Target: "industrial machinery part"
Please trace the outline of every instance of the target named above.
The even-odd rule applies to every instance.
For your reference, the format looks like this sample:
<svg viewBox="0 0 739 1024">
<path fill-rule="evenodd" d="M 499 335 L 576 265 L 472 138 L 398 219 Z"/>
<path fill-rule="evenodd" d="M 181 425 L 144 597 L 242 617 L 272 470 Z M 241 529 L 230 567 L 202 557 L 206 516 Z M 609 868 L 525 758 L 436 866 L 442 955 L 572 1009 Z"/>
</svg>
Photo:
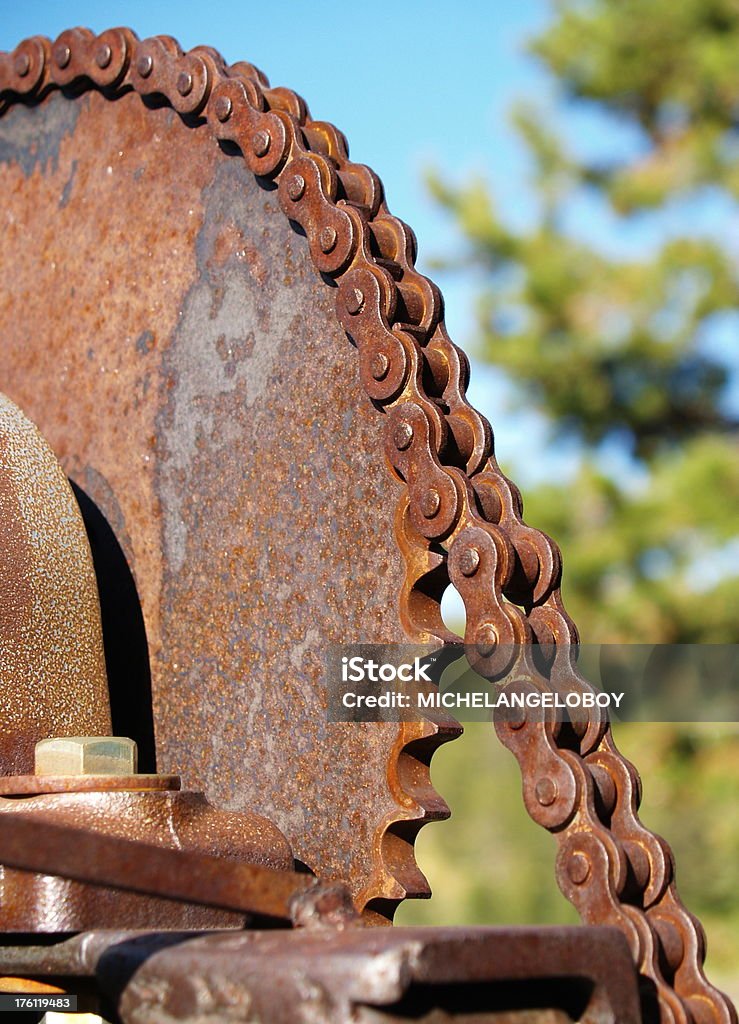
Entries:
<svg viewBox="0 0 739 1024">
<path fill-rule="evenodd" d="M 311 876 L 293 874 L 293 855 L 286 840 L 272 823 L 258 815 L 215 809 L 198 793 L 135 788 L 133 782 L 127 791 L 70 791 L 0 800 L 0 931 L 65 933 L 103 926 L 114 928 L 241 928 L 256 915 L 289 919 L 289 897 L 316 882 Z"/>
<path fill-rule="evenodd" d="M 36 36 L 0 58 L 0 182 L 7 204 L 7 226 L 0 243 L 13 282 L 1 302 L 4 387 L 42 428 L 67 471 L 111 522 L 136 577 L 152 654 L 152 688 L 160 767 L 194 782 L 231 809 L 255 808 L 279 824 L 302 860 L 322 877 L 346 877 L 359 908 L 390 914 L 397 899 L 424 891 L 410 849 L 418 826 L 446 810 L 429 785 L 427 764 L 435 745 L 456 732 L 452 723 L 332 727 L 321 716 L 322 684 L 316 645 L 369 633 L 376 642 L 447 642 L 439 601 L 450 580 L 461 594 L 478 669 L 492 679 L 514 670 L 522 686 L 543 687 L 531 645 L 551 651 L 553 679 L 561 691 L 586 689 L 571 652 L 577 633 L 561 602 L 561 558 L 555 543 L 523 521 L 521 495 L 496 464 L 489 425 L 466 401 L 467 361 L 445 333 L 439 292 L 415 267 L 412 232 L 389 213 L 376 175 L 350 161 L 344 137 L 327 123 L 312 120 L 303 101 L 246 63 L 229 66 L 210 48 L 182 52 L 169 36 L 141 41 L 124 28 L 100 34 L 71 29 L 52 43 Z M 498 734 L 520 761 L 526 809 L 558 839 L 558 882 L 586 922 L 620 928 L 642 979 L 642 1013 L 666 1022 L 735 1022 L 735 1009 L 705 978 L 703 930 L 677 898 L 671 852 L 639 822 L 640 777 L 616 749 L 607 721 L 594 712 L 565 724 L 524 718 L 497 723 Z M 399 553 L 388 546 L 392 500 Z M 394 475 L 390 481 L 377 458 L 381 443 Z M 345 334 L 357 349 L 360 391 Z M 52 351 L 54 373 L 35 373 Z"/>
<path fill-rule="evenodd" d="M 136 933 L 97 932 L 70 939 L 53 947 L 36 947 L 0 952 L 0 970 L 61 984 L 71 976 L 78 985 L 92 977 L 109 1005 L 118 1005 L 125 1024 L 162 1021 L 172 1024 L 200 1024 L 204 1021 L 263 1021 L 272 1024 L 384 1024 L 411 1020 L 435 1024 L 458 1021 L 468 1024 L 554 1024 L 580 1020 L 585 1024 L 639 1024 L 640 1010 L 633 968 L 625 940 L 614 928 L 358 929 L 319 934 L 301 931 L 257 932 L 199 937 L 183 933 L 151 935 Z"/>
<path fill-rule="evenodd" d="M 101 624 L 94 567 L 80 510 L 67 479 L 49 446 L 36 427 L 11 400 L 0 393 L 0 639 L 0 776 L 33 773 L 35 743 L 50 736 L 66 734 L 71 727 L 92 735 L 110 735 L 111 726 Z"/>
<path fill-rule="evenodd" d="M 116 777 L 137 775 L 138 763 L 138 753 L 136 743 L 127 737 L 105 736 L 78 736 L 50 737 L 36 743 L 34 754 L 34 777 L 74 776 L 78 779 L 94 776 Z"/>
<path fill-rule="evenodd" d="M 406 639 L 396 606 L 404 579 L 403 561 L 393 533 L 393 513 L 402 488 L 388 473 L 382 448 L 383 420 L 359 385 L 355 352 L 333 313 L 334 294 L 314 271 L 307 243 L 282 215 L 279 192 L 218 143 L 200 117 L 199 100 L 185 119 L 153 94 L 145 100 L 120 76 L 132 73 L 133 36 L 115 31 L 99 43 L 111 49 L 103 90 L 51 89 L 51 79 L 37 80 L 33 103 L 9 101 L 0 120 L 0 178 L 4 207 L 0 252 L 11 271 L 0 288 L 2 386 L 43 432 L 75 487 L 88 523 L 101 537 L 107 524 L 126 557 L 99 573 L 105 641 L 124 633 L 107 661 L 114 732 L 137 740 L 145 773 L 157 767 L 226 810 L 256 812 L 276 823 L 302 862 L 320 877 L 346 879 L 358 904 L 389 914 L 403 896 L 429 892 L 411 853 L 420 824 L 449 813 L 429 784 L 427 761 L 438 742 L 459 732 L 457 724 L 327 724 L 322 653 L 328 643 L 356 640 L 358 628 L 387 643 Z M 120 589 L 130 565 L 147 635 L 119 626 L 133 609 L 105 611 Z M 37 59 L 57 68 L 48 45 L 37 40 L 21 48 L 33 78 Z M 70 36 L 70 72 L 91 37 L 76 32 Z M 17 55 L 2 62 L 0 90 L 14 67 Z M 140 78 L 155 87 L 161 67 L 153 58 L 152 75 Z M 154 42 L 154 54 L 170 52 L 171 42 Z M 131 709 L 153 715 L 150 723 L 136 719 Z M 201 85 L 199 65 L 193 67 L 195 93 Z M 103 546 L 92 539 L 97 567 Z M 101 731 L 75 724 L 76 734 Z"/>
<path fill-rule="evenodd" d="M 198 794 L 156 794 L 156 799 L 125 799 L 120 792 L 94 802 L 87 791 L 85 801 L 73 800 L 0 802 L 0 812 L 9 815 L 0 834 L 0 855 L 2 862 L 3 927 L 14 931 L 64 933 L 104 923 L 110 928 L 143 923 L 156 927 L 240 928 L 254 920 L 306 926 L 352 922 L 359 919 L 347 888 L 339 883 L 321 883 L 305 873 L 296 872 L 288 846 L 272 824 L 254 816 L 216 811 Z M 145 895 L 151 899 L 123 898 L 126 893 Z"/>
<path fill-rule="evenodd" d="M 290 894 L 309 877 L 272 880 L 270 873 L 293 871 L 293 853 L 277 827 L 259 815 L 213 808 L 200 793 L 181 792 L 178 776 L 137 773 L 136 743 L 126 737 L 69 735 L 84 725 L 110 730 L 110 711 L 95 571 L 82 517 L 66 476 L 37 429 L 7 397 L 0 395 L 0 491 L 4 503 L 0 520 L 6 543 L 3 552 L 2 691 L 2 735 L 7 752 L 0 777 L 0 844 L 7 847 L 0 860 L 0 931 L 64 933 L 94 927 L 228 928 L 245 926 L 244 911 L 260 909 L 242 893 L 240 903 L 198 899 L 176 902 L 162 898 L 163 882 L 172 885 L 172 863 L 160 849 L 178 852 L 180 870 L 198 871 L 199 855 L 214 858 L 213 870 L 227 882 L 233 859 L 241 870 L 238 883 L 242 890 L 251 870 L 268 869 L 262 881 L 265 892 L 281 884 Z M 135 880 L 134 893 L 113 868 L 116 849 L 113 838 L 125 839 L 123 866 Z M 154 866 L 166 877 L 147 889 L 140 881 Z M 96 870 L 113 883 L 114 889 L 101 886 Z"/>
</svg>

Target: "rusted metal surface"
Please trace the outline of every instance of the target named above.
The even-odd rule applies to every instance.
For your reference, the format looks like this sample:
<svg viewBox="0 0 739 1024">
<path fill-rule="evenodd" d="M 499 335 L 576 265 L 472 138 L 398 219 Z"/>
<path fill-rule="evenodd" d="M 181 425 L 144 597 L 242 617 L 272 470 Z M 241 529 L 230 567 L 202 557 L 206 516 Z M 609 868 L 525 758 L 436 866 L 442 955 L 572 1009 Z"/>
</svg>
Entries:
<svg viewBox="0 0 739 1024">
<path fill-rule="evenodd" d="M 83 776 L 78 775 L 64 776 L 40 776 L 32 775 L 0 777 L 0 797 L 15 797 L 57 793 L 98 792 L 179 790 L 181 786 L 180 776 L 170 775 L 137 774 L 125 776 L 97 776 L 93 775 Z"/>
<path fill-rule="evenodd" d="M 428 891 L 412 857 L 412 839 L 422 820 L 447 813 L 429 786 L 425 765 L 432 745 L 433 727 L 388 725 L 347 726 L 326 724 L 322 655 L 326 643 L 356 638 L 358 628 L 385 642 L 404 639 L 397 606 L 404 571 L 391 526 L 400 485 L 388 476 L 382 451 L 382 421 L 357 382 L 355 351 L 336 321 L 331 293 L 312 268 L 307 241 L 293 230 L 279 208 L 279 194 L 259 184 L 240 158 L 222 152 L 208 127 L 187 125 L 169 107 L 151 107 L 131 92 L 114 100 L 91 91 L 74 99 L 54 92 L 37 105 L 11 107 L 0 121 L 0 186 L 4 200 L 0 253 L 14 273 L 5 277 L 0 296 L 3 385 L 38 423 L 71 477 L 93 499 L 116 531 L 137 581 L 150 649 L 158 771 L 182 775 L 185 788 L 203 789 L 219 807 L 264 813 L 286 833 L 298 857 L 323 877 L 347 878 L 359 903 Z M 424 742 L 419 758 L 404 750 L 411 739 Z M 403 836 L 385 833 L 407 819 L 411 826 Z"/>
<path fill-rule="evenodd" d="M 397 929 L 390 931 L 358 930 L 331 935 L 256 933 L 193 940 L 156 952 L 141 965 L 141 950 L 133 947 L 126 965 L 126 946 L 110 949 L 98 962 L 98 976 L 110 979 L 132 976 L 118 1003 L 124 1024 L 139 1024 L 155 1019 L 189 1022 L 217 1019 L 270 1022 L 274 1024 L 364 1024 L 408 1020 L 431 1022 L 449 1021 L 500 1022 L 510 1019 L 540 1024 L 579 1020 L 594 1024 L 637 1024 L 640 1020 L 635 971 L 623 938 L 611 929 Z"/>
<path fill-rule="evenodd" d="M 82 518 L 68 483 L 52 451 L 37 429 L 13 402 L 0 393 L 0 635 L 0 787 L 4 776 L 33 771 L 35 742 L 54 734 L 73 732 L 110 733 L 111 727 L 99 607 L 91 554 Z"/>
<path fill-rule="evenodd" d="M 302 101 L 286 90 L 272 89 L 250 64 L 227 68 L 211 50 L 182 54 L 171 39 L 138 41 L 122 30 L 96 38 L 84 32 L 65 33 L 55 44 L 31 39 L 0 61 L 0 88 L 10 98 L 74 81 L 162 96 L 182 115 L 203 115 L 205 133 L 238 146 L 250 171 L 274 183 L 281 210 L 304 230 L 313 266 L 336 284 L 336 313 L 358 350 L 360 378 L 366 396 L 384 411 L 385 452 L 403 489 L 397 498 L 396 531 L 405 564 L 399 619 L 411 640 L 447 640 L 438 601 L 450 578 L 467 606 L 467 641 L 477 645 L 477 668 L 492 678 L 514 668 L 524 686 L 546 687 L 531 654 L 533 641 L 553 651 L 555 680 L 560 690 L 585 688 L 569 654 L 576 632 L 563 607 L 559 589 L 561 568 L 557 545 L 523 522 L 521 496 L 496 465 L 488 425 L 465 401 L 466 361 L 446 335 L 438 291 L 413 268 L 414 244 L 410 231 L 387 212 L 376 177 L 349 161 L 343 137 L 330 126 L 310 119 Z M 585 919 L 619 926 L 664 1021 L 735 1022 L 734 1007 L 703 977 L 703 932 L 676 896 L 669 848 L 638 822 L 639 776 L 616 750 L 607 723 L 595 714 L 566 726 L 540 721 L 500 722 L 499 733 L 521 763 L 526 806 L 534 818 L 557 835 L 559 883 Z M 210 399 L 188 383 L 213 364 L 198 362 L 198 371 L 178 373 L 176 329 L 165 360 L 173 393 L 183 386 L 190 408 L 200 402 L 194 426 L 173 397 L 152 430 L 155 473 L 147 478 L 159 501 L 174 496 L 175 518 L 163 516 L 163 552 L 188 567 L 199 563 L 176 518 L 198 504 L 200 479 L 172 437 L 194 438 L 206 461 L 214 457 Z M 269 410 L 269 436 L 276 425 L 284 447 L 267 449 L 259 480 L 266 494 L 285 504 L 304 531 L 299 547 L 276 537 L 269 513 L 256 520 L 237 512 L 277 560 L 302 573 L 300 558 L 326 540 L 315 532 L 316 503 L 308 520 L 301 522 L 294 495 L 312 482 L 285 464 L 284 444 L 301 444 L 300 467 L 324 424 L 336 428 L 336 407 L 348 410 L 324 369 L 311 429 L 292 430 L 306 412 L 298 397 L 285 391 Z M 356 521 L 357 504 L 371 496 L 360 492 L 333 506 L 339 530 L 352 523 L 340 549 L 375 595 L 401 578 L 397 561 L 366 569 L 366 520 Z M 410 822 L 423 820 L 422 803 L 434 806 L 422 765 L 428 753 L 415 745 L 402 754 L 407 735 L 399 738 L 388 776 L 390 788 L 417 777 L 415 799 L 405 796 Z M 380 859 L 391 894 L 389 866 L 401 878 L 410 863 L 401 836 L 394 850 L 393 827 L 374 829 L 373 880 Z M 398 638 L 387 620 L 359 602 L 357 622 L 379 642 Z M 145 601 L 150 611 L 166 609 L 172 581 L 162 569 Z M 279 781 L 298 779 L 305 763 L 307 790 L 314 784 L 315 743 L 296 773 L 293 759 Z M 313 381 L 315 354 L 301 325 L 301 382 Z M 224 563 L 214 551 L 207 586 L 193 591 L 203 599 L 219 572 L 229 577 L 241 560 Z M 278 595 L 257 571 L 256 596 L 274 607 Z M 154 625 L 154 637 L 182 656 L 177 634 Z M 37 200 L 40 233 L 56 222 L 48 201 Z M 321 627 L 323 640 L 343 638 L 311 608 L 311 620 Z M 343 819 L 323 806 L 317 820 L 332 821 L 330 842 Z M 187 715 L 194 710 L 186 677 L 177 677 Z M 303 300 L 298 273 L 290 284 L 293 307 Z M 368 835 L 348 813 L 344 818 L 361 843 Z M 69 158 L 52 194 L 61 195 L 71 167 Z M 237 206 L 249 185 L 242 180 L 227 204 Z M 284 639 L 271 620 L 266 638 L 271 646 Z M 272 458 L 290 489 L 275 489 Z M 218 529 L 227 537 L 228 516 L 222 507 L 216 517 Z M 356 464 L 343 464 L 341 480 L 355 481 Z M 49 432 L 55 447 L 65 433 L 57 422 Z M 127 256 L 139 242 L 135 229 L 126 238 Z M 297 362 L 292 354 L 281 368 L 288 379 Z M 136 98 L 123 95 L 112 105 L 121 111 Z M 350 433 L 341 451 L 346 455 L 360 439 Z M 208 640 L 196 619 L 191 641 Z M 224 727 L 218 739 L 231 744 L 237 733 Z M 88 96 L 88 111 L 104 101 L 95 91 Z M 18 260 L 16 238 L 7 242 L 11 262 Z M 112 261 L 115 237 L 107 235 L 105 252 Z M 102 166 L 90 180 L 91 188 L 105 180 Z M 27 110 L 10 105 L 10 117 L 25 118 Z M 350 796 L 366 796 L 368 786 L 359 783 Z M 79 470 L 94 464 L 84 448 Z M 225 793 L 233 775 L 215 780 Z M 293 401 L 292 420 L 286 424 L 283 410 Z M 384 824 L 405 816 L 394 808 Z M 412 752 L 419 755 L 418 764 L 402 762 Z M 267 283 L 271 306 L 280 299 Z M 346 378 L 349 364 L 333 365 Z M 439 740 L 429 727 L 429 748 Z M 323 473 L 324 494 L 333 478 Z M 142 118 L 151 130 L 154 112 Z M 120 337 L 135 337 L 122 324 Z M 121 502 L 126 489 L 112 487 Z M 13 385 L 23 386 L 22 368 Z M 396 790 L 396 808 L 405 800 Z"/>
<path fill-rule="evenodd" d="M 181 933 L 167 936 L 125 932 L 92 932 L 49 946 L 0 947 L 0 972 L 36 978 L 79 979 L 96 977 L 100 994 L 117 1004 L 124 1022 L 228 1020 L 328 1024 L 406 1020 L 433 1022 L 463 1020 L 470 1024 L 487 1021 L 550 1024 L 577 1019 L 590 1024 L 636 1024 L 641 1020 L 635 970 L 625 941 L 615 928 L 586 928 L 356 929 L 335 933 L 256 932 L 204 938 Z"/>
<path fill-rule="evenodd" d="M 243 927 L 245 912 L 289 918 L 287 901 L 292 893 L 315 883 L 309 875 L 293 873 L 293 855 L 286 840 L 272 823 L 258 816 L 216 810 L 199 793 L 118 792 L 58 794 L 0 801 L 0 883 L 0 931 L 69 932 L 95 927 L 202 928 Z"/>
<path fill-rule="evenodd" d="M 340 883 L 325 882 L 311 887 L 297 889 L 290 898 L 288 904 L 291 922 L 295 928 L 311 931 L 331 931 L 335 933 L 349 927 L 365 926 L 365 919 L 357 912 L 348 888 Z"/>
</svg>

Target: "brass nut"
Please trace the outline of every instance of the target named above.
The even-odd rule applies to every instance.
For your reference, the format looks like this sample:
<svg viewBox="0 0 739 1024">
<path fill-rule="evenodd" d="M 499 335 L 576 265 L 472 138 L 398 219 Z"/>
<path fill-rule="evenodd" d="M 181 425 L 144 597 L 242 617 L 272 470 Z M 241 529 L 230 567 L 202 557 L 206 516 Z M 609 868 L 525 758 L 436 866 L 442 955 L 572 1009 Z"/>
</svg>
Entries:
<svg viewBox="0 0 739 1024">
<path fill-rule="evenodd" d="M 35 749 L 35 772 L 36 776 L 107 775 L 134 775 L 137 770 L 137 747 L 133 740 L 123 737 L 56 737 L 37 742 Z"/>
</svg>

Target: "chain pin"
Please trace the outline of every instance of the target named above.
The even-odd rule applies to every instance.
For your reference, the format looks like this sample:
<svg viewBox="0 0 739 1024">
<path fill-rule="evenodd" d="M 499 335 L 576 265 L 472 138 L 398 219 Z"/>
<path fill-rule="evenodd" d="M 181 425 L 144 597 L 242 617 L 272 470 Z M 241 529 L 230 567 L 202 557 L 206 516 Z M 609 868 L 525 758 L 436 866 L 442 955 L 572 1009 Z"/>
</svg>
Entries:
<svg viewBox="0 0 739 1024">
<path fill-rule="evenodd" d="M 107 44 L 102 44 L 95 53 L 95 61 L 97 65 L 101 70 L 106 68 L 110 65 L 112 58 L 112 52 L 111 47 Z"/>
<path fill-rule="evenodd" d="M 138 58 L 136 66 L 136 69 L 140 77 L 146 78 L 150 75 L 153 69 L 153 60 L 151 56 L 146 53 Z"/>
<path fill-rule="evenodd" d="M 305 192 L 306 184 L 305 180 L 301 174 L 295 174 L 289 181 L 287 185 L 287 192 L 290 199 L 295 202 L 299 200 Z"/>
<path fill-rule="evenodd" d="M 570 859 L 567 868 L 567 872 L 570 879 L 575 885 L 583 885 L 590 875 L 590 864 L 586 856 L 581 853 L 575 853 Z"/>
<path fill-rule="evenodd" d="M 558 793 L 558 789 L 554 780 L 548 777 L 544 777 L 537 782 L 535 789 L 535 794 L 539 804 L 545 807 L 553 804 L 557 797 Z"/>
<path fill-rule="evenodd" d="M 404 420 L 395 427 L 393 438 L 395 446 L 399 451 L 403 451 L 407 450 L 411 443 L 413 438 L 413 429 L 411 424 Z"/>
<path fill-rule="evenodd" d="M 497 646 L 498 641 L 498 637 L 496 632 L 492 625 L 487 624 L 481 627 L 477 634 L 475 642 L 479 654 L 483 657 L 488 657 L 493 654 Z"/>
<path fill-rule="evenodd" d="M 390 365 L 388 357 L 383 352 L 378 352 L 372 357 L 371 366 L 371 371 L 373 379 L 378 382 L 383 380 L 387 375 Z"/>
<path fill-rule="evenodd" d="M 71 52 L 70 47 L 64 44 L 61 44 L 54 48 L 54 58 L 55 62 L 59 68 L 63 68 L 67 67 L 71 59 Z"/>
<path fill-rule="evenodd" d="M 478 569 L 480 564 L 480 555 L 478 550 L 474 547 L 470 547 L 465 549 L 460 559 L 459 566 L 461 573 L 466 577 L 470 577 L 474 576 Z"/>
<path fill-rule="evenodd" d="M 14 70 L 16 75 L 21 78 L 26 76 L 30 70 L 30 59 L 27 53 L 21 52 L 15 57 L 14 64 Z"/>
<path fill-rule="evenodd" d="M 230 118 L 233 108 L 232 100 L 228 96 L 221 94 L 215 99 L 214 110 L 216 118 L 221 122 L 225 122 Z"/>
<path fill-rule="evenodd" d="M 252 137 L 252 149 L 257 157 L 262 157 L 266 155 L 269 150 L 271 143 L 271 138 L 269 133 L 263 130 L 259 130 L 254 133 Z"/>
<path fill-rule="evenodd" d="M 346 308 L 350 315 L 355 315 L 359 313 L 364 305 L 365 297 L 363 292 L 358 288 L 353 288 L 348 294 L 345 302 Z"/>
<path fill-rule="evenodd" d="M 186 71 L 182 71 L 178 76 L 176 83 L 176 87 L 179 94 L 184 97 L 188 95 L 192 91 L 193 85 L 193 79 L 191 74 Z"/>
<path fill-rule="evenodd" d="M 441 505 L 441 498 L 438 491 L 434 488 L 430 488 L 424 492 L 421 499 L 420 506 L 422 513 L 426 519 L 432 519 L 437 515 Z"/>
<path fill-rule="evenodd" d="M 332 226 L 326 226 L 321 230 L 319 237 L 319 245 L 323 253 L 326 254 L 330 253 L 335 247 L 337 239 L 337 232 Z"/>
</svg>

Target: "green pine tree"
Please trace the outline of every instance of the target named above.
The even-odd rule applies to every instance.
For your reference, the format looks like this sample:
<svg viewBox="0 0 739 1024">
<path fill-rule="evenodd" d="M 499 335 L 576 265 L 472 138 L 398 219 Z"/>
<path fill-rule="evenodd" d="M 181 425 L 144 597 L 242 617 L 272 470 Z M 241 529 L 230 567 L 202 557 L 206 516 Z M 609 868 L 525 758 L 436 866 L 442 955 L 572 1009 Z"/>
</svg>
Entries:
<svg viewBox="0 0 739 1024">
<path fill-rule="evenodd" d="M 550 533 L 564 550 L 564 599 L 586 642 L 739 642 L 739 570 L 736 539 L 739 474 L 736 412 L 726 394 L 739 351 L 737 276 L 739 173 L 739 2 L 735 0 L 558 0 L 551 25 L 530 46 L 551 73 L 560 101 L 554 112 L 520 104 L 513 121 L 532 157 L 537 218 L 524 230 L 512 223 L 481 180 L 458 187 L 432 175 L 432 192 L 451 214 L 465 243 L 461 264 L 482 272 L 477 355 L 504 370 L 520 403 L 546 417 L 555 447 L 562 438 L 576 439 L 584 456 L 576 479 L 524 488 L 526 520 Z M 431 904 L 402 907 L 403 923 L 561 922 L 575 920 L 552 880 L 553 840 L 530 822 L 522 806 L 517 765 L 479 724 L 434 757 L 433 780 L 452 806 L 453 821 L 422 831 L 418 858 L 436 890 Z M 739 796 L 737 726 L 630 725 L 617 729 L 617 740 L 645 777 L 644 821 L 670 839 L 678 859 L 680 892 L 708 929 L 712 962 L 735 993 L 739 891 L 737 800 Z M 635 143 L 585 160 L 567 119 L 585 108 L 622 138 L 628 128 Z M 608 245 L 573 227 L 572 211 L 585 201 L 617 222 Z M 692 215 L 702 207 L 721 211 L 725 229 L 711 237 L 694 229 Z M 613 242 L 636 224 L 645 245 L 636 257 Z M 519 452 L 503 468 L 517 480 Z M 543 463 L 548 453 L 528 450 L 525 459 Z"/>
<path fill-rule="evenodd" d="M 531 154 L 538 217 L 525 231 L 513 226 L 480 180 L 457 188 L 432 175 L 432 192 L 453 216 L 465 242 L 463 264 L 484 270 L 485 286 L 480 298 L 477 354 L 505 371 L 521 403 L 547 417 L 554 442 L 574 437 L 584 453 L 578 479 L 527 490 L 526 520 L 552 534 L 564 550 L 564 598 L 586 642 L 725 642 L 739 640 L 739 555 L 736 548 L 739 477 L 736 412 L 725 399 L 730 376 L 725 353 L 710 344 L 722 321 L 724 337 L 738 312 L 737 264 L 739 177 L 739 2 L 727 0 L 561 0 L 553 23 L 530 47 L 553 75 L 562 108 L 552 113 L 519 103 L 513 123 Z M 636 221 L 649 243 L 640 257 L 623 258 L 569 228 L 576 203 L 601 204 L 627 228 Z M 623 152 L 582 159 L 567 139 L 567 116 L 584 107 L 638 140 Z M 726 232 L 714 238 L 692 232 L 688 204 L 701 202 L 726 209 Z M 668 213 L 683 229 L 666 237 L 658 224 Z M 543 462 L 547 453 L 529 451 L 527 459 Z M 730 342 L 739 354 L 737 320 Z"/>
</svg>

